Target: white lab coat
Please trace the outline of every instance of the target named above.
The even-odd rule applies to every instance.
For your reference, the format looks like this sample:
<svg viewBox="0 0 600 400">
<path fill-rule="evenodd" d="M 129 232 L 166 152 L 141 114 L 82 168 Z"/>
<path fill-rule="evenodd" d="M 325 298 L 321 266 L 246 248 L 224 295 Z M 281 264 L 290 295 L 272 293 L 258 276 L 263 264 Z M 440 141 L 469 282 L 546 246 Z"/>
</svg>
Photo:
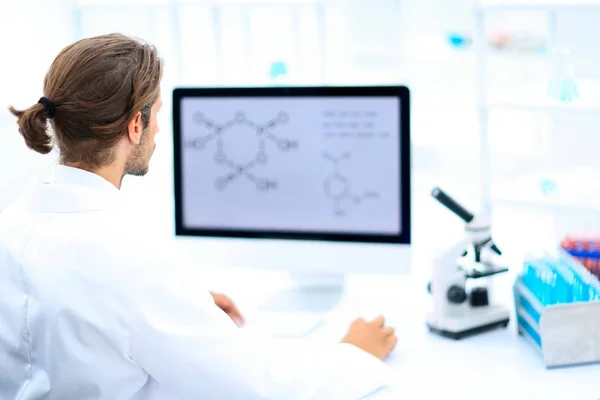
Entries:
<svg viewBox="0 0 600 400">
<path fill-rule="evenodd" d="M 181 272 L 173 273 L 173 259 L 147 230 L 132 222 L 120 203 L 119 190 L 99 176 L 79 169 L 58 166 L 53 180 L 36 184 L 0 215 L 0 400 L 57 399 L 89 400 L 148 399 L 245 399 L 355 399 L 369 394 L 386 384 L 388 366 L 352 345 L 338 344 L 319 346 L 305 342 L 273 342 L 238 328 L 214 303 L 207 289 Z"/>
</svg>

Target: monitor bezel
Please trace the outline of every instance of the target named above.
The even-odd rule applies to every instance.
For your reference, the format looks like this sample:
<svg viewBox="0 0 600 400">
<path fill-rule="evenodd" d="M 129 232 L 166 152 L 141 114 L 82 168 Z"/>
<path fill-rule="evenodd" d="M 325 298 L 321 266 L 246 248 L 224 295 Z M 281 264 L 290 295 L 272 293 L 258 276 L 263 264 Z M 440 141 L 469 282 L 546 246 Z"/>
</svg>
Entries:
<svg viewBox="0 0 600 400">
<path fill-rule="evenodd" d="M 175 231 L 175 236 L 186 236 L 224 238 L 294 240 L 369 243 L 411 244 L 411 153 L 410 90 L 405 86 L 347 86 L 305 87 L 216 87 L 174 88 L 173 93 L 173 144 Z M 312 231 L 264 230 L 201 228 L 189 228 L 184 225 L 183 214 L 182 156 L 181 103 L 182 99 L 192 97 L 227 97 L 231 98 L 240 97 L 395 97 L 399 99 L 400 115 L 399 161 L 400 177 L 400 232 L 396 234 L 373 234 Z"/>
</svg>

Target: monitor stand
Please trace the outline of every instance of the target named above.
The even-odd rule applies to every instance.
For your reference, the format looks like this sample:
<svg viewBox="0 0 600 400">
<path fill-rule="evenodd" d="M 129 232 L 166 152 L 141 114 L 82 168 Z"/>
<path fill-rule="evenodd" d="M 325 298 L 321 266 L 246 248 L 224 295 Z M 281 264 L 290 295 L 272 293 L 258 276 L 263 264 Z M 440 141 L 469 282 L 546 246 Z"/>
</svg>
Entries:
<svg viewBox="0 0 600 400">
<path fill-rule="evenodd" d="M 259 309 L 266 311 L 271 311 L 303 313 L 316 313 L 321 314 L 326 313 L 334 309 L 340 302 L 344 294 L 345 284 L 345 276 L 342 274 L 321 274 L 299 273 L 290 273 L 291 283 L 291 287 L 285 289 L 268 296 Z"/>
</svg>

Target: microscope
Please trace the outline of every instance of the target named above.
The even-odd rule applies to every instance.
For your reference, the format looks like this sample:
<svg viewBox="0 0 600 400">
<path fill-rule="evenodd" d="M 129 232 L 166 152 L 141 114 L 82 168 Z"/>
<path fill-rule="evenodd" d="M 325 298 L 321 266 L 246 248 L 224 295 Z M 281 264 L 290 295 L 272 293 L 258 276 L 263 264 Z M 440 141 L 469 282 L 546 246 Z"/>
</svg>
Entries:
<svg viewBox="0 0 600 400">
<path fill-rule="evenodd" d="M 431 332 L 456 340 L 496 328 L 508 326 L 510 314 L 508 307 L 491 304 L 488 289 L 484 285 L 467 290 L 467 279 L 477 280 L 508 271 L 508 269 L 496 266 L 493 260 L 494 254 L 500 257 L 502 253 L 492 240 L 490 219 L 483 215 L 474 216 L 439 188 L 434 188 L 431 193 L 436 200 L 464 221 L 465 225 L 465 236 L 434 260 L 432 279 L 427 288 L 433 299 L 433 310 L 427 317 L 427 324 Z"/>
</svg>

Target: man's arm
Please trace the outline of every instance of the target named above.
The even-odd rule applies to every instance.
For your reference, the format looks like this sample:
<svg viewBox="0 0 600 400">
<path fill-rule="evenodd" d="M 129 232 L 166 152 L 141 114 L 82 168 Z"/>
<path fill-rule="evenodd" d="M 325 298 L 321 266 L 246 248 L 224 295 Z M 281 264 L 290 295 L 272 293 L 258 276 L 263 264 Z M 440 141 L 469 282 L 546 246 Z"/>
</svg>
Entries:
<svg viewBox="0 0 600 400">
<path fill-rule="evenodd" d="M 358 399 L 385 385 L 388 381 L 390 369 L 378 359 L 350 344 L 321 345 L 305 341 L 279 341 L 257 336 L 237 327 L 231 319 L 216 306 L 209 292 L 182 273 L 176 275 L 172 269 L 146 275 L 136 294 L 131 349 L 132 359 L 148 372 L 153 378 L 182 399 L 286 399 Z"/>
</svg>

